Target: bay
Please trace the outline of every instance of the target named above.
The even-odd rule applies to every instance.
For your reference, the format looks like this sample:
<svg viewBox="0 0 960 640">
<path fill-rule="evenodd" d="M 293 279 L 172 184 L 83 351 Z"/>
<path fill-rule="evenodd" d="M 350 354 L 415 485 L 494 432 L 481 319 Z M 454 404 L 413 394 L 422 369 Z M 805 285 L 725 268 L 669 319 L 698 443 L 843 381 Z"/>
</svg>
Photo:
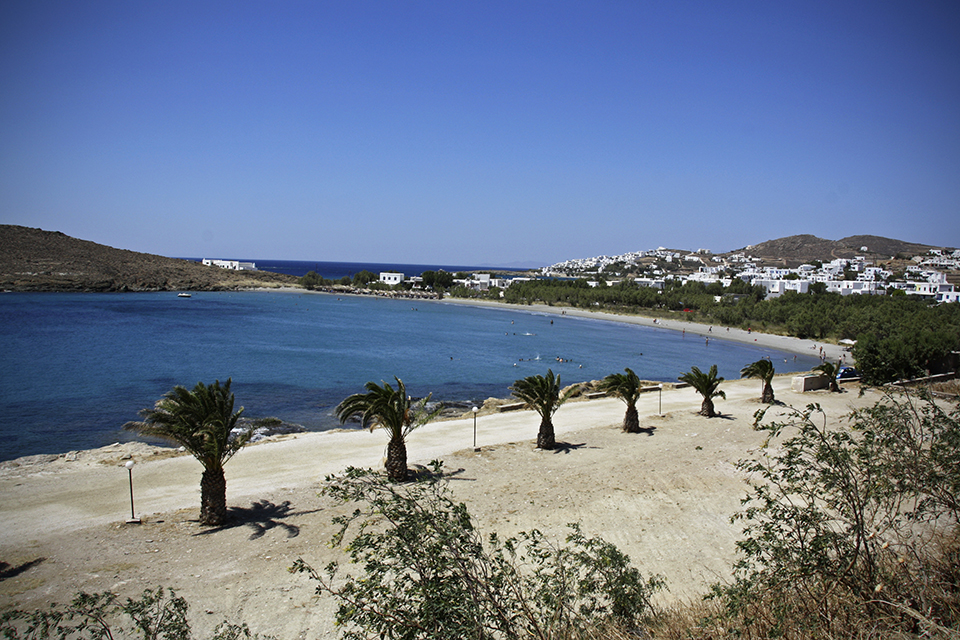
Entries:
<svg viewBox="0 0 960 640">
<path fill-rule="evenodd" d="M 515 379 L 552 370 L 567 384 L 599 378 L 630 366 L 643 379 L 672 382 L 692 365 L 705 369 L 716 362 L 724 378 L 739 378 L 739 369 L 763 356 L 771 356 L 779 372 L 808 370 L 820 361 L 717 339 L 708 342 L 669 330 L 516 309 L 482 308 L 439 302 L 297 292 L 197 292 L 190 299 L 166 292 L 109 294 L 7 293 L 0 295 L 0 438 L 0 459 L 97 447 L 135 438 L 120 428 L 177 384 L 191 387 L 198 381 L 233 380 L 233 390 L 247 417 L 277 417 L 317 431 L 339 426 L 333 408 L 347 395 L 362 391 L 365 382 L 403 379 L 410 393 L 419 397 L 432 393 L 435 400 L 480 403 L 488 397 L 507 397 Z"/>
</svg>

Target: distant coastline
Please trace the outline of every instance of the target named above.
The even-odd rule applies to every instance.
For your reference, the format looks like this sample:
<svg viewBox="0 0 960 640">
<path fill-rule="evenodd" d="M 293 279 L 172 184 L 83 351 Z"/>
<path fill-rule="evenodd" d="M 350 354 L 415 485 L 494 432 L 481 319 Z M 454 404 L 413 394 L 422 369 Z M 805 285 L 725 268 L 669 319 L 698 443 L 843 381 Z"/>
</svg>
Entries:
<svg viewBox="0 0 960 640">
<path fill-rule="evenodd" d="M 408 275 L 419 275 L 425 271 L 437 271 L 442 270 L 450 273 L 487 271 L 488 272 L 515 272 L 528 271 L 524 269 L 507 267 L 487 267 L 456 265 L 383 263 L 373 262 L 356 262 L 301 260 L 242 260 L 256 263 L 257 270 L 301 277 L 312 270 L 325 279 L 338 280 L 345 276 L 351 277 L 363 270 L 378 274 L 382 272 L 399 272 Z M 200 258 L 183 258 L 183 259 L 198 262 Z"/>
</svg>

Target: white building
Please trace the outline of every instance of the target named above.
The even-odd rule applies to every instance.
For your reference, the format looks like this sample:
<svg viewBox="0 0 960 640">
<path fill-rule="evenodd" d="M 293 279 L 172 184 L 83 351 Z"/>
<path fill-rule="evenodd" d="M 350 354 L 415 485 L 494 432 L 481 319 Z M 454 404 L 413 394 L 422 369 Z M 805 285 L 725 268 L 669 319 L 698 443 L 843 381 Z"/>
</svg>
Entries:
<svg viewBox="0 0 960 640">
<path fill-rule="evenodd" d="M 663 290 L 665 282 L 664 279 L 640 278 L 635 278 L 633 282 L 636 282 L 638 286 L 642 287 L 653 288 Z"/>
<path fill-rule="evenodd" d="M 241 271 L 244 270 L 256 270 L 256 266 L 254 262 L 243 262 L 231 260 L 205 259 L 202 259 L 202 264 L 206 266 L 215 266 L 224 269 Z"/>
<path fill-rule="evenodd" d="M 789 291 L 794 291 L 804 294 L 808 292 L 810 282 L 807 280 L 782 280 L 784 279 L 771 280 L 755 279 L 751 284 L 755 286 L 763 286 L 766 291 L 766 299 L 778 297 Z"/>
<path fill-rule="evenodd" d="M 942 301 L 950 302 L 955 301 L 956 297 L 953 285 L 947 283 L 929 282 L 907 282 L 906 294 L 911 295 L 915 295 L 928 298 L 932 298 L 938 301 Z"/>
<path fill-rule="evenodd" d="M 385 284 L 393 286 L 404 282 L 404 274 L 395 272 L 381 272 L 379 275 L 379 281 Z"/>
<path fill-rule="evenodd" d="M 876 283 L 872 282 L 843 280 L 845 281 L 827 281 L 827 291 L 839 293 L 842 295 L 861 294 L 874 294 L 878 293 Z"/>
</svg>

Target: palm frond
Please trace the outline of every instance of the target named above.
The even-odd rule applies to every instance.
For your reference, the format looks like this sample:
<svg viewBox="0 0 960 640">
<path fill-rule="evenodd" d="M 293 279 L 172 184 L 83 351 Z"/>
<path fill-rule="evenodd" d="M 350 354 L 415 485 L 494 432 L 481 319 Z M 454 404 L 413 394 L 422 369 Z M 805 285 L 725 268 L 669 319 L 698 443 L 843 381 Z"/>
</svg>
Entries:
<svg viewBox="0 0 960 640">
<path fill-rule="evenodd" d="M 707 374 L 703 373 L 697 366 L 692 366 L 690 371 L 685 373 L 677 378 L 681 381 L 690 384 L 699 394 L 705 398 L 712 398 L 717 397 L 726 398 L 725 391 L 718 390 L 719 384 L 725 380 L 717 375 L 717 365 L 713 364 Z"/>
<path fill-rule="evenodd" d="M 597 388 L 602 391 L 621 399 L 629 406 L 635 405 L 641 393 L 640 380 L 633 370 L 629 368 L 625 368 L 625 373 L 615 373 L 607 376 L 601 380 Z"/>
<path fill-rule="evenodd" d="M 768 383 L 772 380 L 775 374 L 775 368 L 770 360 L 763 358 L 746 366 L 741 369 L 741 377 L 756 378 Z"/>
<path fill-rule="evenodd" d="M 510 388 L 512 395 L 525 404 L 527 408 L 535 410 L 543 418 L 550 418 L 562 404 L 567 401 L 575 390 L 571 388 L 561 395 L 560 376 L 553 373 L 551 368 L 546 376 L 536 375 L 517 380 Z"/>
<path fill-rule="evenodd" d="M 164 395 L 154 406 L 140 411 L 141 421 L 132 421 L 123 425 L 124 429 L 182 446 L 194 456 L 207 470 L 219 468 L 247 443 L 252 435 L 252 429 L 234 436 L 233 431 L 243 411 L 242 407 L 234 413 L 234 396 L 230 390 L 232 380 L 228 379 L 222 386 L 218 380 L 208 386 L 199 381 L 192 391 L 178 385 Z"/>
<path fill-rule="evenodd" d="M 414 402 L 407 394 L 405 385 L 399 378 L 395 377 L 397 388 L 393 388 L 390 383 L 381 381 L 380 385 L 371 381 L 365 384 L 366 393 L 358 393 L 347 397 L 336 407 L 336 414 L 341 423 L 358 416 L 363 426 L 372 430 L 378 427 L 385 428 L 390 434 L 391 438 L 403 439 L 412 431 L 433 419 L 443 408 L 439 407 L 433 411 L 427 411 L 426 406 L 432 394 Z"/>
</svg>

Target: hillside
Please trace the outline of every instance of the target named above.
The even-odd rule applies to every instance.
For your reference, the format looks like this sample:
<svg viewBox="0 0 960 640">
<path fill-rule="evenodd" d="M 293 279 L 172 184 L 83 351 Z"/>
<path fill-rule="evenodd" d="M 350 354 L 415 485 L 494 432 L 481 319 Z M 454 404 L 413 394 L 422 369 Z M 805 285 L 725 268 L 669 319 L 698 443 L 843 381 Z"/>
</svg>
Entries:
<svg viewBox="0 0 960 640">
<path fill-rule="evenodd" d="M 863 256 L 874 262 L 890 260 L 899 254 L 910 256 L 924 253 L 930 249 L 940 248 L 870 235 L 862 235 L 852 236 L 836 241 L 821 238 L 808 234 L 801 234 L 767 241 L 723 254 L 744 253 L 763 259 L 764 264 L 781 266 L 793 268 L 802 264 L 816 261 L 827 262 L 839 258 L 851 259 L 856 256 Z"/>
<path fill-rule="evenodd" d="M 0 290 L 17 291 L 135 291 L 230 290 L 259 287 L 276 287 L 296 284 L 296 277 L 266 272 L 234 272 L 189 261 L 118 249 L 70 237 L 62 233 L 11 225 L 0 225 Z"/>
</svg>

